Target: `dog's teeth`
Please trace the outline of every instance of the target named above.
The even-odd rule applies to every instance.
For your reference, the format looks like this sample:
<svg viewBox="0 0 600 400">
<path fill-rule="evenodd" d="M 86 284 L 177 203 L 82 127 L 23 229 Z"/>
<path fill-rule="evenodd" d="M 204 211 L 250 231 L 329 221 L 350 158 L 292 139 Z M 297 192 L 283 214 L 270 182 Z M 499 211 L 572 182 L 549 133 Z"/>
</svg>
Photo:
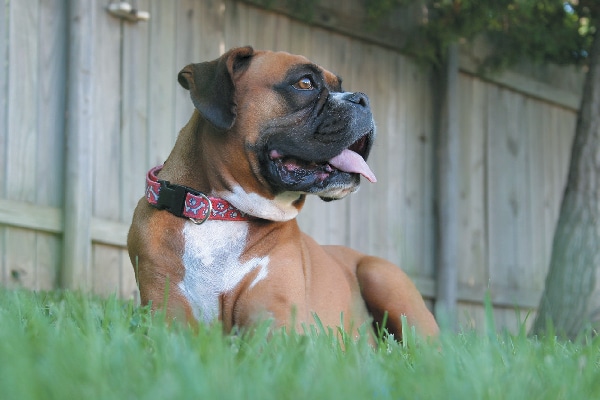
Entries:
<svg viewBox="0 0 600 400">
<path fill-rule="evenodd" d="M 300 169 L 300 167 L 294 159 L 287 159 L 289 160 L 285 160 L 283 164 L 287 171 L 296 171 Z"/>
<path fill-rule="evenodd" d="M 281 158 L 284 156 L 276 150 L 271 150 L 269 154 L 270 158 L 273 159 Z"/>
</svg>

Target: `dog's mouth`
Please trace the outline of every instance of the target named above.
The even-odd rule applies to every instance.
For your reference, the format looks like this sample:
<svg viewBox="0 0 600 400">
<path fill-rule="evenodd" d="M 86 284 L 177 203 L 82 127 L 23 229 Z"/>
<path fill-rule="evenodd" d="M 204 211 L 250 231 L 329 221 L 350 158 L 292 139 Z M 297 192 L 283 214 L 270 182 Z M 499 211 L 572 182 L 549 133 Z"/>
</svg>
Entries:
<svg viewBox="0 0 600 400">
<path fill-rule="evenodd" d="M 285 181 L 292 182 L 301 182 L 310 177 L 316 183 L 322 183 L 327 179 L 337 174 L 343 173 L 352 174 L 359 174 L 363 176 L 371 182 L 376 182 L 376 177 L 366 162 L 366 160 L 371 144 L 372 132 L 369 132 L 360 138 L 351 145 L 329 160 L 320 162 L 305 160 L 292 155 L 284 154 L 276 149 L 270 150 L 268 154 L 270 160 L 274 165 L 279 174 Z"/>
</svg>

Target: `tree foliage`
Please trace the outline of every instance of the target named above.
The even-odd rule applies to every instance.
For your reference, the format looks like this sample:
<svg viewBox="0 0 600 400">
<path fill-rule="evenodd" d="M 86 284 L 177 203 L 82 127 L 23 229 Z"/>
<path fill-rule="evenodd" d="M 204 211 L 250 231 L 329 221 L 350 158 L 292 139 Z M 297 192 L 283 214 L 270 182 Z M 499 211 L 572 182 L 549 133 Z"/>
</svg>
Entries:
<svg viewBox="0 0 600 400">
<path fill-rule="evenodd" d="M 459 42 L 470 42 L 476 39 L 486 40 L 490 50 L 481 67 L 488 69 L 502 69 L 514 64 L 523 59 L 560 64 L 581 64 L 586 62 L 600 12 L 600 2 L 595 0 L 397 0 L 365 0 L 367 15 L 373 26 L 379 25 L 392 10 L 400 8 L 416 10 L 420 19 L 412 30 L 406 33 L 410 39 L 406 41 L 405 50 L 424 62 L 438 66 L 443 60 L 445 50 L 449 44 Z"/>
</svg>

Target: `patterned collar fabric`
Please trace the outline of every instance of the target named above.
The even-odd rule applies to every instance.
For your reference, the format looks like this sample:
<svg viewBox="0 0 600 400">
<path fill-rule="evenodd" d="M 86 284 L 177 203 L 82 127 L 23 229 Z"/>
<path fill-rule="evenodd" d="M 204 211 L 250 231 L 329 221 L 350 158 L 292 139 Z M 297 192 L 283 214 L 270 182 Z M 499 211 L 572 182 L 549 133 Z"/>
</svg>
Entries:
<svg viewBox="0 0 600 400">
<path fill-rule="evenodd" d="M 152 205 L 157 208 L 166 210 L 179 217 L 188 218 L 192 220 L 195 224 L 200 224 L 209 219 L 229 221 L 247 221 L 254 218 L 236 208 L 227 201 L 219 198 L 210 197 L 193 189 L 181 185 L 171 184 L 170 182 L 158 179 L 158 174 L 163 166 L 161 165 L 149 170 L 146 179 L 146 191 L 145 195 L 148 202 Z"/>
</svg>

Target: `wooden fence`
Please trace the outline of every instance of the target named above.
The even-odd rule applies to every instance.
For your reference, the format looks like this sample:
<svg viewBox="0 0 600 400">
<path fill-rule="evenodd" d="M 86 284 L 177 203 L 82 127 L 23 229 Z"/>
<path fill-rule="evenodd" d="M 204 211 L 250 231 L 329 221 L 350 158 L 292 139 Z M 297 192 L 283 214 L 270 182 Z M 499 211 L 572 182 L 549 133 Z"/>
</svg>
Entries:
<svg viewBox="0 0 600 400">
<path fill-rule="evenodd" d="M 0 99 L 0 282 L 7 287 L 22 286 L 39 290 L 61 287 L 81 288 L 103 294 L 115 293 L 126 298 L 136 295 L 133 271 L 125 250 L 126 235 L 134 206 L 143 193 L 145 171 L 165 160 L 179 131 L 193 110 L 187 94 L 176 82 L 177 71 L 186 64 L 215 58 L 230 47 L 249 44 L 261 49 L 285 50 L 304 55 L 342 76 L 347 89 L 365 92 L 370 97 L 378 128 L 378 137 L 369 163 L 380 180 L 376 185 L 364 183 L 360 192 L 339 202 L 325 203 L 310 198 L 299 220 L 304 229 L 322 243 L 340 243 L 390 259 L 408 271 L 428 300 L 435 298 L 435 226 L 433 104 L 435 93 L 430 72 L 371 34 L 362 37 L 331 26 L 308 25 L 281 14 L 230 0 L 138 0 L 137 8 L 151 12 L 149 22 L 127 23 L 106 13 L 109 1 L 9 0 L 0 13 Z M 483 295 L 489 289 L 495 306 L 498 326 L 514 329 L 518 322 L 514 307 L 528 310 L 536 308 L 546 275 L 552 237 L 567 171 L 581 82 L 574 71 L 548 68 L 512 71 L 493 77 L 478 76 L 468 53 L 462 55 L 459 82 L 460 128 L 460 206 L 459 313 L 462 324 L 481 324 Z M 323 6 L 319 15 L 335 12 Z"/>
</svg>

